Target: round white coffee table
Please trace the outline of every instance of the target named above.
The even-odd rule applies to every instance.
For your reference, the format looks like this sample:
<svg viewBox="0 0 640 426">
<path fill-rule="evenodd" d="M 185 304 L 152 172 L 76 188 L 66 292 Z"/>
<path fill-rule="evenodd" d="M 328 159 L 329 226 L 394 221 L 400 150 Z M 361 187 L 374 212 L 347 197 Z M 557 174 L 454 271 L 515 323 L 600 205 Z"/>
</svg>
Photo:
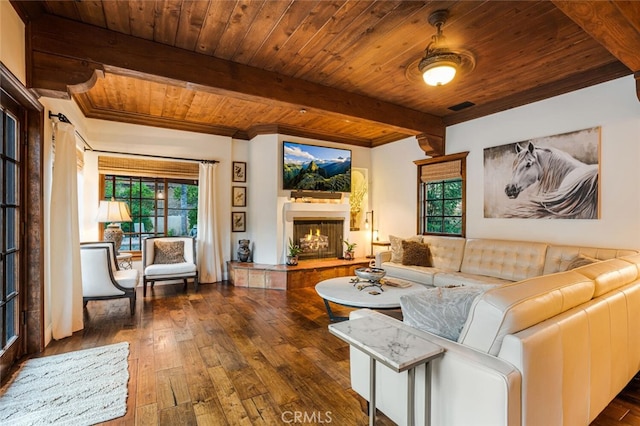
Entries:
<svg viewBox="0 0 640 426">
<path fill-rule="evenodd" d="M 369 286 L 358 289 L 358 285 L 367 285 L 367 282 L 361 281 L 357 283 L 352 282 L 358 277 L 353 276 L 328 279 L 320 282 L 315 287 L 316 292 L 323 298 L 327 312 L 331 321 L 338 321 L 348 319 L 345 317 L 338 317 L 334 315 L 329 304 L 331 302 L 348 307 L 352 307 L 376 309 L 396 309 L 400 308 L 400 297 L 404 295 L 420 291 L 425 291 L 427 287 L 417 284 L 412 284 L 407 287 L 395 287 L 384 284 L 379 287 L 373 286 Z M 409 282 L 394 279 L 393 282 L 408 283 Z"/>
</svg>

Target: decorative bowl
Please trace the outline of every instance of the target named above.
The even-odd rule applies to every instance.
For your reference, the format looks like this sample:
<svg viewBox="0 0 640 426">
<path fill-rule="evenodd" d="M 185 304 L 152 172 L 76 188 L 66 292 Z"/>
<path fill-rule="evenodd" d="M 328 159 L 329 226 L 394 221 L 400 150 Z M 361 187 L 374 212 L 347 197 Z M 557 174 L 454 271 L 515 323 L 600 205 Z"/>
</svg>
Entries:
<svg viewBox="0 0 640 426">
<path fill-rule="evenodd" d="M 386 274 L 386 271 L 384 269 L 371 267 L 364 267 L 355 269 L 355 273 L 358 278 L 371 281 L 376 282 L 383 278 Z"/>
</svg>

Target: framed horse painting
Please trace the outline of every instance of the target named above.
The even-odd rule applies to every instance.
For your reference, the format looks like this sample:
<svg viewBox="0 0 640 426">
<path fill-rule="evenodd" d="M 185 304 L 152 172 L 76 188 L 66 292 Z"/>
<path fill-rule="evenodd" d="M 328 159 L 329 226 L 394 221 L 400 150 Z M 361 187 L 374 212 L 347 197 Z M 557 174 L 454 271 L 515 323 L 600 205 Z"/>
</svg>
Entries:
<svg viewBox="0 0 640 426">
<path fill-rule="evenodd" d="M 552 136 L 542 137 L 484 149 L 484 218 L 534 218 L 557 219 L 598 219 L 600 210 L 599 179 L 601 127 L 591 128 Z"/>
</svg>

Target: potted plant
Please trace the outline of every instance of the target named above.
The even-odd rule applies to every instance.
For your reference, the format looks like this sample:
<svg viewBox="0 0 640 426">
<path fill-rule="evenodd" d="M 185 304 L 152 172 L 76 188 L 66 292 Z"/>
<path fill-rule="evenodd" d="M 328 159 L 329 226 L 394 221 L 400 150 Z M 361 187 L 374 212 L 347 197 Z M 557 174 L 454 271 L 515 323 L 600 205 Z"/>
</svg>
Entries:
<svg viewBox="0 0 640 426">
<path fill-rule="evenodd" d="M 354 250 L 357 245 L 357 243 L 349 243 L 348 240 L 343 240 L 343 244 L 344 243 L 346 247 L 344 253 L 344 259 L 347 260 L 352 260 L 356 257 L 355 256 Z"/>
<path fill-rule="evenodd" d="M 288 254 L 286 258 L 286 264 L 289 265 L 294 266 L 298 264 L 298 256 L 302 251 L 302 250 L 299 245 L 294 244 L 292 239 L 290 238 L 289 237 Z"/>
</svg>

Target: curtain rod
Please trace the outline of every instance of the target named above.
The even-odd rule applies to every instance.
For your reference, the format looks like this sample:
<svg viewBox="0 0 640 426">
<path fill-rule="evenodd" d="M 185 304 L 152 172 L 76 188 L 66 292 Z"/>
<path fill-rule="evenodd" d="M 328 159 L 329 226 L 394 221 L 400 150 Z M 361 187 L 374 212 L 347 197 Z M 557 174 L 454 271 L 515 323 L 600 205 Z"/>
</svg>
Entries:
<svg viewBox="0 0 640 426">
<path fill-rule="evenodd" d="M 113 151 L 99 150 L 93 149 L 81 135 L 78 131 L 75 131 L 76 135 L 78 135 L 85 145 L 84 151 L 88 150 L 92 152 L 101 153 L 122 155 L 137 156 L 155 158 L 174 160 L 195 162 L 206 163 L 210 163 L 214 164 L 220 162 L 217 160 L 210 160 L 176 157 L 147 154 L 130 153 Z M 69 120 L 64 114 L 60 113 L 55 114 L 49 111 L 49 118 L 51 119 L 56 118 L 62 122 L 72 124 Z"/>
</svg>

